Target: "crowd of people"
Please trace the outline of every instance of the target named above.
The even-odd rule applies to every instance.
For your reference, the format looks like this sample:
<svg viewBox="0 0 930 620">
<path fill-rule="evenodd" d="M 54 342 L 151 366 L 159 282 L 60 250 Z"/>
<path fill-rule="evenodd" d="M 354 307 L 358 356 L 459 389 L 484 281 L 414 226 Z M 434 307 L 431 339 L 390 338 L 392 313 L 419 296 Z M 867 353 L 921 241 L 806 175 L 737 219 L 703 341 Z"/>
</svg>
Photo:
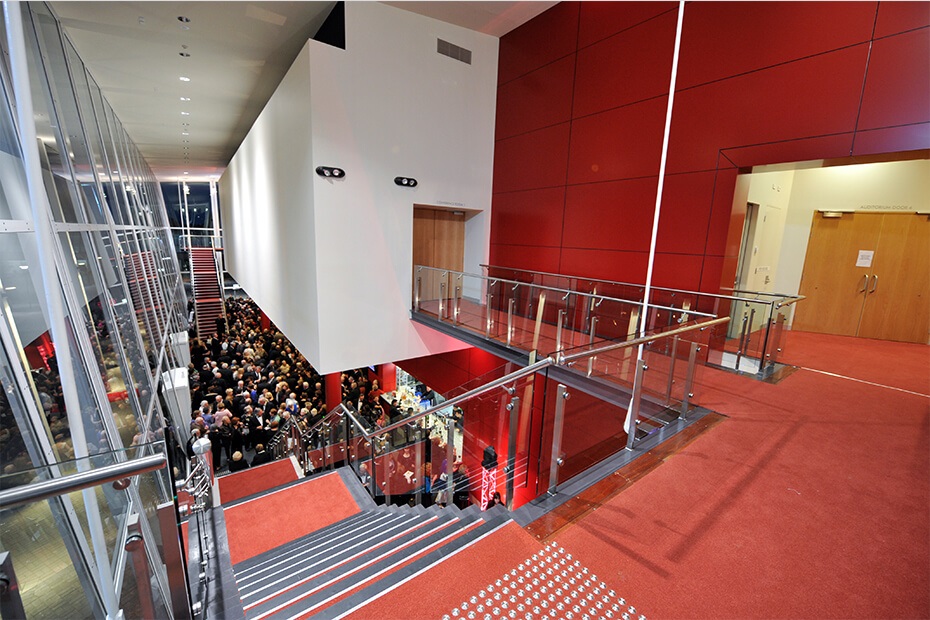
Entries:
<svg viewBox="0 0 930 620">
<path fill-rule="evenodd" d="M 290 420 L 304 426 L 312 425 L 327 414 L 323 379 L 282 333 L 272 326 L 263 327 L 260 309 L 248 298 L 233 298 L 226 301 L 226 322 L 218 322 L 218 330 L 204 341 L 194 338 L 191 343 L 191 366 L 189 370 L 192 403 L 195 407 L 191 414 L 191 438 L 187 453 L 192 454 L 192 443 L 201 437 L 210 438 L 214 470 L 224 467 L 223 457 L 231 472 L 268 462 L 274 458 L 266 448 L 279 429 Z M 245 458 L 248 452 L 255 452 L 249 461 Z"/>
</svg>

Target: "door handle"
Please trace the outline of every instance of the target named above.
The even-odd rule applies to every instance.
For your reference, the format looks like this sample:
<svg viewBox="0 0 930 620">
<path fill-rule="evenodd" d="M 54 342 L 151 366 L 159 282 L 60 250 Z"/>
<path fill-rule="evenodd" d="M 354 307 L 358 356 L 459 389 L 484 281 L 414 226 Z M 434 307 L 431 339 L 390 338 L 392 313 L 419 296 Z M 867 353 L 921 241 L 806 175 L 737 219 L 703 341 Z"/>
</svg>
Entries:
<svg viewBox="0 0 930 620">
<path fill-rule="evenodd" d="M 873 274 L 872 279 L 873 277 L 873 282 L 872 287 L 869 291 L 869 295 L 875 292 L 877 288 L 878 278 L 877 274 Z"/>
<path fill-rule="evenodd" d="M 868 282 L 869 278 L 868 274 L 864 274 L 862 282 L 860 283 L 861 287 L 857 292 L 860 293 L 865 293 L 868 288 Z"/>
</svg>

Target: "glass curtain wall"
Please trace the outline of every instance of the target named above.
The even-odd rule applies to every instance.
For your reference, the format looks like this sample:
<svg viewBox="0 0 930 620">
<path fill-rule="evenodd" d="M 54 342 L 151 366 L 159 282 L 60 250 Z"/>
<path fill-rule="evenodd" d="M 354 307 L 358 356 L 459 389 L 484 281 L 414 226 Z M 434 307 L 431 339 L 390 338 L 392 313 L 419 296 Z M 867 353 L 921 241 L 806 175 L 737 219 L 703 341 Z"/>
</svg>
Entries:
<svg viewBox="0 0 930 620">
<path fill-rule="evenodd" d="M 22 16 L 22 41 L 16 17 L 0 22 L 0 279 L 0 489 L 7 489 L 160 452 L 186 442 L 186 423 L 171 420 L 158 395 L 171 371 L 187 368 L 184 358 L 169 345 L 174 335 L 187 331 L 185 294 L 160 186 L 46 4 L 9 3 L 6 8 Z M 127 489 L 104 485 L 0 512 L 0 550 L 11 553 L 27 617 L 171 617 L 170 594 L 157 515 L 159 507 L 173 506 L 173 480 L 165 473 L 134 479 Z M 139 576 L 139 533 L 150 574 Z M 17 110 L 35 119 L 31 131 L 17 125 Z M 13 67 L 25 60 L 29 80 L 14 79 Z M 31 92 L 31 111 L 22 94 L 24 88 Z"/>
</svg>

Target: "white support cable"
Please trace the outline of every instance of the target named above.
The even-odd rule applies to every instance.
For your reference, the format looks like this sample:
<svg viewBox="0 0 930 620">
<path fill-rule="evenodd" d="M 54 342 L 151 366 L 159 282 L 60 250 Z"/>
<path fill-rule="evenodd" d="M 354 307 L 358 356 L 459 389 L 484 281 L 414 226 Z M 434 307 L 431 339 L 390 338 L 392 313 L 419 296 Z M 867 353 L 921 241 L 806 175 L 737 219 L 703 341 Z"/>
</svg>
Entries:
<svg viewBox="0 0 930 620">
<path fill-rule="evenodd" d="M 21 10 L 29 10 L 27 5 L 4 0 L 3 5 L 10 59 L 10 66 L 18 127 L 30 201 L 30 208 L 36 232 L 36 239 L 41 277 L 45 285 L 44 292 L 52 335 L 74 451 L 79 471 L 88 469 L 88 450 L 82 413 L 74 372 L 63 298 L 52 245 L 55 241 L 50 220 L 50 209 L 43 181 L 37 148 L 38 140 L 34 123 L 34 111 L 26 55 L 26 49 Z M 83 494 L 92 544 L 97 561 L 98 583 L 108 617 L 121 617 L 107 555 L 107 549 L 96 495 L 94 489 L 84 489 Z"/>
<path fill-rule="evenodd" d="M 679 0 L 678 16 L 670 80 L 666 115 L 655 205 L 651 240 L 648 258 L 646 279 L 643 300 L 643 311 L 640 321 L 640 338 L 645 337 L 647 331 L 649 302 L 651 293 L 658 230 L 667 160 L 669 140 L 677 78 L 681 38 L 685 5 L 685 0 Z M 633 411 L 629 410 L 623 427 L 628 434 L 635 432 L 634 426 L 635 422 L 632 418 Z M 644 344 L 640 344 L 637 350 L 637 360 L 643 360 Z M 640 386 L 634 386 L 634 391 Z"/>
</svg>

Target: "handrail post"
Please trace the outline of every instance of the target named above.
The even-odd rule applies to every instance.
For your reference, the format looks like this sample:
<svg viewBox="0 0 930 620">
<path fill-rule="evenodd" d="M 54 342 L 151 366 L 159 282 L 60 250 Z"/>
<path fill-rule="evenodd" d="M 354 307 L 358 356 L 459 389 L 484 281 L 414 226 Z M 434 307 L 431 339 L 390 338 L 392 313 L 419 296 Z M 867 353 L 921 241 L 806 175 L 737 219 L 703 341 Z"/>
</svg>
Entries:
<svg viewBox="0 0 930 620">
<path fill-rule="evenodd" d="M 746 345 L 747 331 L 749 324 L 749 318 L 744 312 L 742 322 L 742 326 L 739 339 L 736 359 L 735 364 L 735 370 L 739 371 L 740 363 L 744 352 L 744 348 Z"/>
<path fill-rule="evenodd" d="M 414 305 L 415 310 L 419 312 L 421 309 L 420 301 L 421 303 L 421 277 L 419 274 L 416 278 L 415 288 L 415 292 Z"/>
<path fill-rule="evenodd" d="M 643 359 L 638 359 L 634 382 L 633 395 L 630 407 L 629 426 L 628 436 L 626 449 L 631 451 L 634 447 L 638 421 L 638 416 L 641 403 L 642 388 L 644 373 L 648 368 Z"/>
<path fill-rule="evenodd" d="M 552 451 L 550 465 L 548 495 L 555 495 L 557 491 L 559 469 L 563 462 L 561 455 L 561 446 L 564 418 L 565 402 L 570 396 L 565 385 L 558 384 L 553 432 Z"/>
<path fill-rule="evenodd" d="M 668 383 L 667 387 L 666 404 L 670 406 L 672 399 L 672 393 L 674 381 L 674 375 L 677 357 L 677 353 L 679 340 L 679 336 L 673 336 L 672 344 L 672 348 L 670 356 L 669 373 Z"/>
<path fill-rule="evenodd" d="M 455 482 L 454 477 L 455 452 L 454 441 L 454 437 L 455 421 L 453 417 L 449 416 L 446 422 L 447 426 L 446 467 L 447 480 L 446 481 L 447 505 L 454 503 Z"/>
<path fill-rule="evenodd" d="M 596 327 L 598 320 L 597 316 L 592 315 L 590 318 L 589 326 L 589 346 L 593 346 L 596 335 Z M 587 372 L 587 376 L 590 377 L 593 372 L 593 367 L 596 356 L 590 356 L 588 359 Z"/>
<path fill-rule="evenodd" d="M 457 325 L 460 312 L 460 301 L 461 287 L 457 285 L 454 289 L 453 298 L 453 312 L 452 317 L 453 325 Z"/>
<path fill-rule="evenodd" d="M 507 332 L 506 343 L 509 348 L 511 344 L 513 332 L 513 312 L 515 300 L 512 296 L 509 300 L 507 318 Z"/>
<path fill-rule="evenodd" d="M 514 396 L 511 401 L 507 406 L 509 413 L 508 449 L 506 471 L 506 505 L 508 510 L 513 510 L 514 479 L 516 462 L 516 445 L 519 416 L 520 397 Z"/>
<path fill-rule="evenodd" d="M 679 419 L 685 420 L 689 411 L 690 403 L 693 396 L 693 384 L 697 355 L 700 350 L 700 344 L 697 342 L 692 342 L 690 351 L 682 404 L 681 411 Z"/>
<path fill-rule="evenodd" d="M 564 318 L 567 311 L 560 309 L 558 315 L 557 327 L 556 336 L 556 352 L 562 352 L 562 341 L 561 343 Z"/>
<path fill-rule="evenodd" d="M 766 365 L 766 354 L 768 350 L 768 342 L 771 334 L 775 303 L 773 300 L 768 303 L 768 317 L 765 324 L 766 325 L 760 354 L 759 372 L 762 373 Z"/>
<path fill-rule="evenodd" d="M 489 339 L 491 338 L 491 329 L 493 325 L 492 310 L 492 306 L 493 294 L 487 292 L 486 297 L 486 324 L 485 337 Z"/>
<path fill-rule="evenodd" d="M 439 285 L 440 293 L 439 298 L 438 313 L 437 317 L 439 321 L 443 320 L 445 309 L 445 295 L 446 283 L 442 280 Z"/>
</svg>

